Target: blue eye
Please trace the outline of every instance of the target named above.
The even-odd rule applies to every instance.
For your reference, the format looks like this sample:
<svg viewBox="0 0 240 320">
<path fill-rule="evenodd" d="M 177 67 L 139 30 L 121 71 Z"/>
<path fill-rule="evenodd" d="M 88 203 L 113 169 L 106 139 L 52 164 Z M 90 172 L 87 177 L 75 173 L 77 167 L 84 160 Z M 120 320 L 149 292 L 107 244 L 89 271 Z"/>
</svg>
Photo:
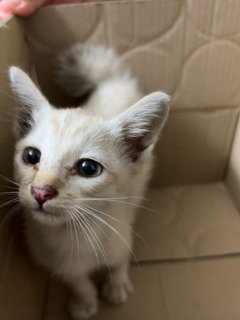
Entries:
<svg viewBox="0 0 240 320">
<path fill-rule="evenodd" d="M 76 170 L 79 175 L 85 177 L 89 178 L 98 176 L 102 173 L 103 167 L 103 166 L 96 161 L 95 161 L 91 159 L 82 159 L 78 161 L 76 165 Z"/>
</svg>

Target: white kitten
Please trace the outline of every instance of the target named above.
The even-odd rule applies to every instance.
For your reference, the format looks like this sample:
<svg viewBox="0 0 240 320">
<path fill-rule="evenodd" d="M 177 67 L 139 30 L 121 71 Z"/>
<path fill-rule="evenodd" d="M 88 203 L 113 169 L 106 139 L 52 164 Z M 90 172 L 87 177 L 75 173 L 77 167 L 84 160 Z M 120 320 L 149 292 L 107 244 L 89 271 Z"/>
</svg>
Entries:
<svg viewBox="0 0 240 320">
<path fill-rule="evenodd" d="M 60 277 L 72 287 L 73 296 L 69 306 L 69 310 L 73 319 L 87 319 L 97 312 L 97 291 L 89 276 L 92 271 L 106 266 L 111 269 L 111 278 L 107 279 L 103 289 L 104 296 L 110 301 L 116 304 L 125 302 L 131 289 L 128 273 L 129 260 L 132 246 L 132 234 L 131 229 L 135 216 L 134 207 L 130 202 L 139 203 L 147 184 L 152 166 L 152 150 L 167 117 L 169 96 L 162 92 L 156 92 L 142 98 L 136 82 L 111 50 L 93 46 L 76 45 L 62 55 L 58 81 L 72 96 L 77 97 L 90 93 L 90 97 L 84 107 L 59 109 L 54 108 L 41 93 L 26 74 L 18 68 L 10 67 L 11 86 L 19 104 L 17 112 L 16 129 L 18 140 L 16 147 L 15 164 L 16 177 L 20 184 L 19 197 L 26 210 L 25 216 L 26 234 L 31 253 L 38 262 Z"/>
</svg>

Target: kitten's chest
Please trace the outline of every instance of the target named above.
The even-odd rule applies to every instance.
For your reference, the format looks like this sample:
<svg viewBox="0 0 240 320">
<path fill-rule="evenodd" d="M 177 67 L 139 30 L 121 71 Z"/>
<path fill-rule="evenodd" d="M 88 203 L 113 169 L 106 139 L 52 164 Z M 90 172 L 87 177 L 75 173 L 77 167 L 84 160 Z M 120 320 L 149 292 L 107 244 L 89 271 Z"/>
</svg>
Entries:
<svg viewBox="0 0 240 320">
<path fill-rule="evenodd" d="M 89 243 L 87 243 L 85 237 L 79 230 L 66 226 L 62 226 L 51 228 L 44 226 L 40 226 L 33 223 L 26 222 L 26 235 L 31 253 L 37 262 L 54 272 L 64 276 L 64 274 L 75 273 L 79 274 L 80 273 L 89 270 L 94 262 L 94 259 L 90 253 Z"/>
<path fill-rule="evenodd" d="M 101 249 L 99 245 L 98 247 L 92 238 L 91 242 L 82 231 L 75 228 L 69 228 L 69 226 L 62 226 L 50 228 L 26 221 L 26 234 L 30 251 L 32 255 L 38 263 L 57 274 L 62 276 L 70 274 L 78 276 L 77 275 L 87 272 L 104 264 L 103 257 L 101 254 Z"/>
</svg>

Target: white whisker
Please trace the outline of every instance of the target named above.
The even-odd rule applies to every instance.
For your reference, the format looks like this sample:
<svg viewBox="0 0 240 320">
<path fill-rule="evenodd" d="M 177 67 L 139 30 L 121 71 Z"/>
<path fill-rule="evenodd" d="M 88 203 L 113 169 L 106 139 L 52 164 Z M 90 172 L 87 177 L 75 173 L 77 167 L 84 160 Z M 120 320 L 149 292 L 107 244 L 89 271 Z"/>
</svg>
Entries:
<svg viewBox="0 0 240 320">
<path fill-rule="evenodd" d="M 98 220 L 109 228 L 120 238 L 127 248 L 132 255 L 136 262 L 137 264 L 138 262 L 138 261 L 134 253 L 125 240 L 122 236 L 120 232 L 114 228 L 108 223 L 103 219 L 99 217 L 99 216 L 90 211 L 91 210 L 84 209 L 87 210 L 88 214 L 89 214 L 93 217 Z M 75 207 L 76 207 L 80 209 L 82 208 L 80 207 L 75 205 Z"/>
<path fill-rule="evenodd" d="M 81 227 L 82 233 L 83 231 L 86 235 L 86 236 L 90 243 L 96 257 L 97 261 L 100 261 L 98 255 L 98 254 L 94 245 L 91 238 L 91 234 L 89 234 L 89 232 L 87 228 L 84 228 L 84 226 L 83 221 L 81 216 L 77 215 L 76 214 L 76 209 L 74 214 L 74 212 L 70 212 L 72 213 L 72 217 L 74 217 L 74 220 L 75 218 L 77 222 L 78 220 L 78 223 Z"/>
<path fill-rule="evenodd" d="M 4 185 L 0 185 L 0 187 L 1 187 L 13 190 L 19 190 L 19 187 L 13 186 Z"/>
<path fill-rule="evenodd" d="M 17 202 L 19 202 L 19 200 L 15 197 L 11 199 L 6 201 L 0 205 L 0 208 L 2 208 L 11 204 L 13 204 Z"/>
<path fill-rule="evenodd" d="M 18 191 L 3 191 L 5 192 L 0 192 L 0 196 L 3 195 L 3 196 L 8 195 L 17 195 L 18 193 Z"/>
<path fill-rule="evenodd" d="M 144 239 L 132 228 L 128 225 L 123 222 L 115 217 L 112 216 L 108 214 L 97 209 L 85 204 L 81 206 L 86 207 L 90 209 L 90 210 L 94 210 L 94 211 L 103 215 L 113 220 L 122 225 L 126 228 L 128 229 L 136 235 L 144 244 L 146 247 L 146 243 Z"/>
<path fill-rule="evenodd" d="M 109 270 L 110 272 L 109 262 L 105 252 L 104 248 L 101 243 L 96 233 L 91 226 L 87 220 L 87 216 L 82 215 L 82 213 L 77 210 L 77 212 L 81 215 L 83 220 L 86 225 L 87 228 L 89 228 L 89 232 L 91 233 L 94 240 L 100 251 Z M 81 209 L 84 211 L 84 210 L 82 207 Z"/>
<path fill-rule="evenodd" d="M 73 256 L 73 240 L 72 229 L 71 220 L 68 214 L 67 217 L 67 227 L 68 231 L 70 234 L 70 247 L 71 245 L 70 254 L 70 260 L 68 260 L 69 266 L 72 262 Z M 65 210 L 67 211 L 66 207 Z"/>
<path fill-rule="evenodd" d="M 87 224 L 85 219 L 84 218 L 84 217 L 79 211 L 75 209 L 75 212 L 79 214 L 78 216 L 81 220 L 82 223 L 86 230 L 88 230 L 89 236 L 90 234 L 92 238 L 97 245 L 98 245 L 98 242 L 97 242 L 95 237 L 90 226 L 88 225 L 90 224 Z M 98 260 L 99 264 L 100 262 L 100 260 L 96 249 L 94 245 L 93 246 L 95 251 L 97 255 L 96 256 Z"/>
<path fill-rule="evenodd" d="M 13 180 L 0 174 L 0 178 L 1 178 L 6 181 L 18 187 L 20 187 L 20 184 Z"/>
<path fill-rule="evenodd" d="M 12 207 L 10 211 L 7 212 L 7 213 L 1 221 L 0 226 L 0 233 L 3 229 L 3 228 L 7 226 L 7 224 L 9 224 L 15 217 L 17 213 L 21 208 L 21 207 L 20 203 L 15 204 L 13 207 Z"/>
<path fill-rule="evenodd" d="M 80 251 L 79 242 L 77 228 L 78 230 L 77 226 L 78 225 L 74 223 L 77 221 L 73 218 L 73 227 L 76 241 L 77 245 L 77 260 L 79 265 L 80 257 Z"/>
</svg>

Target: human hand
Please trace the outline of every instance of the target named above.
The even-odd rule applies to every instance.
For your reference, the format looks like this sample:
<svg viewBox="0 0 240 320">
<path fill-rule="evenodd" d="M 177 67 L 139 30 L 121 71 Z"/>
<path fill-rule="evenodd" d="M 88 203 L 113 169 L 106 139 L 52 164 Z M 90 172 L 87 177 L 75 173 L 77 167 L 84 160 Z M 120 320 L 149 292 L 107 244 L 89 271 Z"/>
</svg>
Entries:
<svg viewBox="0 0 240 320">
<path fill-rule="evenodd" d="M 55 4 L 72 3 L 83 2 L 92 1 L 90 0 L 0 0 L 0 20 L 5 18 L 10 15 L 15 15 L 26 16 L 30 15 L 35 12 L 38 8 L 45 4 Z"/>
<path fill-rule="evenodd" d="M 44 3 L 48 2 L 48 0 L 4 0 L 0 1 L 0 18 L 4 18 L 4 17 L 12 14 L 17 15 L 26 16 L 31 14 Z"/>
</svg>

